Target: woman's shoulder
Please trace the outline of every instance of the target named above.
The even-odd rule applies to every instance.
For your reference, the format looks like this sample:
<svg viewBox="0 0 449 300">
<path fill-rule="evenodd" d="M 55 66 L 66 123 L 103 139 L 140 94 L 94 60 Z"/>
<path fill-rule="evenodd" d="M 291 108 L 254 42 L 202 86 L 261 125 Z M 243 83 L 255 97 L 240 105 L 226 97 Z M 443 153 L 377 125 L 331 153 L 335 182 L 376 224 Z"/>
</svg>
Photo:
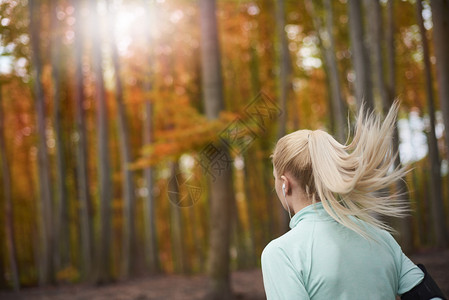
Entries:
<svg viewBox="0 0 449 300">
<path fill-rule="evenodd" d="M 305 251 L 310 243 L 313 235 L 313 229 L 309 227 L 309 224 L 301 224 L 301 227 L 296 227 L 292 229 L 280 236 L 270 241 L 265 247 L 262 253 L 277 253 L 281 252 L 286 255 L 289 256 L 293 255 L 293 253 L 298 254 Z"/>
<path fill-rule="evenodd" d="M 267 244 L 263 250 L 261 254 L 261 261 L 262 265 L 268 264 L 266 263 L 274 260 L 273 259 L 277 260 L 281 258 L 283 256 L 285 256 L 285 252 L 284 245 L 280 240 L 281 237 L 274 239 Z"/>
<path fill-rule="evenodd" d="M 275 252 L 281 252 L 281 251 L 285 253 L 286 250 L 288 250 L 288 245 L 291 245 L 291 239 L 292 241 L 291 235 L 291 231 L 288 231 L 288 232 L 270 241 L 265 247 L 262 252 L 262 255 Z"/>
<path fill-rule="evenodd" d="M 273 251 L 275 251 L 275 249 L 283 249 L 285 246 L 284 238 L 285 234 L 281 236 L 270 241 L 265 247 L 262 252 L 262 256 L 265 253 Z"/>
</svg>

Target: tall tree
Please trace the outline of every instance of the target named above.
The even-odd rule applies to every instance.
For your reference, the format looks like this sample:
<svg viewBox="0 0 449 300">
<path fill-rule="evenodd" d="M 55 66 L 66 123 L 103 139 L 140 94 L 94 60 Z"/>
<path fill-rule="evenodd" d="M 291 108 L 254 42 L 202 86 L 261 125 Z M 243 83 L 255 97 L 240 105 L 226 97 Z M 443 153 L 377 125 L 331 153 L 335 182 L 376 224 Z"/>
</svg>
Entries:
<svg viewBox="0 0 449 300">
<path fill-rule="evenodd" d="M 54 30 L 52 31 L 51 48 L 52 81 L 53 89 L 53 121 L 55 132 L 56 164 L 57 173 L 56 178 L 57 200 L 56 198 L 57 210 L 55 217 L 55 244 L 56 248 L 55 259 L 55 270 L 59 270 L 63 264 L 67 264 L 69 260 L 68 254 L 69 250 L 69 237 L 68 214 L 66 175 L 67 174 L 64 153 L 64 145 L 61 120 L 61 105 L 62 100 L 61 93 L 61 74 L 60 70 L 61 60 L 61 38 L 60 33 L 56 28 L 60 28 L 57 17 L 58 9 L 58 0 L 51 0 L 50 3 L 52 9 L 51 14 L 51 26 Z"/>
<path fill-rule="evenodd" d="M 335 41 L 333 31 L 334 26 L 333 15 L 332 2 L 329 0 L 325 0 L 324 4 L 326 11 L 326 22 L 327 42 L 323 43 L 326 49 L 326 54 L 329 67 L 330 75 L 330 81 L 332 92 L 332 102 L 333 112 L 335 123 L 334 127 L 337 137 L 340 142 L 344 142 L 345 138 L 345 132 L 346 124 L 345 120 L 346 112 L 345 103 L 342 94 L 340 81 L 339 77 L 338 66 L 335 55 L 336 52 L 335 47 Z"/>
<path fill-rule="evenodd" d="M 6 243 L 8 254 L 8 259 L 13 289 L 16 291 L 20 289 L 20 285 L 17 261 L 17 254 L 14 230 L 13 205 L 11 191 L 11 179 L 9 162 L 6 144 L 5 141 L 5 123 L 3 109 L 3 101 L 2 84 L 0 81 L 0 163 L 2 167 L 3 193 L 5 217 L 5 224 Z"/>
<path fill-rule="evenodd" d="M 108 126 L 108 115 L 106 101 L 106 92 L 104 82 L 102 62 L 103 58 L 101 46 L 101 40 L 100 28 L 96 22 L 98 23 L 97 0 L 90 0 L 91 8 L 91 17 L 92 33 L 91 31 L 93 57 L 92 57 L 94 76 L 95 74 L 98 132 L 98 157 L 99 179 L 100 213 L 100 230 L 96 256 L 97 266 L 96 282 L 101 283 L 111 281 L 111 220 L 111 207 L 113 186 L 111 182 L 110 174 L 110 170 Z"/>
<path fill-rule="evenodd" d="M 285 4 L 284 0 L 276 0 L 276 19 L 277 41 L 277 47 L 279 68 L 278 89 L 279 100 L 280 108 L 282 112 L 279 120 L 278 139 L 282 137 L 286 134 L 286 126 L 288 118 L 287 109 L 287 102 L 290 84 L 290 60 L 287 37 L 285 29 Z M 288 230 L 289 219 L 288 215 L 282 205 L 278 205 L 280 220 L 280 235 Z"/>
<path fill-rule="evenodd" d="M 118 52 L 115 35 L 114 26 L 114 22 L 108 22 L 110 30 L 110 40 L 114 73 L 115 88 L 116 90 L 115 98 L 117 107 L 119 130 L 119 137 L 121 156 L 122 171 L 124 180 L 123 185 L 124 204 L 123 217 L 124 222 L 123 233 L 123 276 L 127 277 L 135 271 L 137 259 L 136 254 L 136 237 L 135 214 L 135 206 L 136 198 L 135 196 L 134 171 L 128 167 L 132 162 L 132 155 L 130 145 L 130 141 L 128 125 L 128 119 L 124 103 L 123 86 L 121 78 L 121 71 Z M 110 16 L 109 20 L 115 20 L 115 11 L 111 8 L 109 11 Z M 110 0 L 106 1 L 110 7 Z"/>
<path fill-rule="evenodd" d="M 363 29 L 363 18 L 361 5 L 361 1 L 357 0 L 348 0 L 348 6 L 349 26 L 351 45 L 352 53 L 351 57 L 355 74 L 355 91 L 358 108 L 364 101 L 366 104 L 366 108 L 370 109 L 374 108 L 374 103 L 372 91 L 371 69 L 369 59 L 369 57 L 364 38 Z"/>
<path fill-rule="evenodd" d="M 283 137 L 286 133 L 287 113 L 287 104 L 288 92 L 290 84 L 290 62 L 288 44 L 287 37 L 285 29 L 285 5 L 284 0 L 276 0 L 276 19 L 277 41 L 278 60 L 279 66 L 278 92 L 279 96 L 279 101 L 282 112 L 279 122 L 278 137 L 279 138 Z"/>
<path fill-rule="evenodd" d="M 84 19 L 82 13 L 82 7 L 85 1 L 79 0 L 73 0 L 72 3 L 75 9 L 75 70 L 75 108 L 76 130 L 78 138 L 76 148 L 77 157 L 76 164 L 78 190 L 80 225 L 81 246 L 82 260 L 82 273 L 83 277 L 91 274 L 92 267 L 93 245 L 93 237 L 92 222 L 90 210 L 91 204 L 91 198 L 89 189 L 88 155 L 87 146 L 87 135 L 85 123 L 85 113 L 83 104 L 85 100 L 83 68 L 83 51 L 84 45 L 83 24 Z"/>
<path fill-rule="evenodd" d="M 174 162 L 170 162 L 170 170 L 171 174 L 168 188 L 169 192 L 170 202 L 170 229 L 173 258 L 175 268 L 174 268 L 176 272 L 184 273 L 186 269 L 185 249 L 183 237 L 183 228 L 184 228 L 182 220 L 181 208 L 178 204 L 180 200 L 179 196 L 181 191 L 179 189 L 178 182 L 184 181 L 179 177 L 183 174 L 179 174 L 179 165 L 177 161 L 172 161 Z"/>
<path fill-rule="evenodd" d="M 395 98 L 396 92 L 396 82 L 395 78 L 396 70 L 396 60 L 394 34 L 395 30 L 394 15 L 394 4 L 393 0 L 389 0 L 387 10 L 388 23 L 386 44 L 387 52 L 387 65 L 389 66 L 388 73 L 388 85 L 385 80 L 383 72 L 383 62 L 381 53 L 381 47 L 375 51 L 378 58 L 376 58 L 378 66 L 376 67 L 377 71 L 383 74 L 377 75 L 380 92 L 382 99 L 382 105 L 384 113 L 388 111 Z M 411 220 L 410 215 L 400 219 L 401 245 L 406 253 L 412 250 L 413 244 L 413 238 L 410 224 Z M 401 159 L 399 149 L 399 135 L 398 126 L 395 126 L 393 134 L 393 150 L 397 155 L 394 163 L 395 167 L 401 167 Z M 408 202 L 410 198 L 407 186 L 405 181 L 400 181 L 396 184 L 396 188 L 403 198 Z M 377 3 L 374 3 L 376 12 L 372 12 L 376 23 L 382 23 L 380 5 L 378 1 Z M 383 39 L 382 36 L 382 25 L 376 25 L 379 27 L 375 32 L 376 37 L 375 40 L 380 44 Z"/>
<path fill-rule="evenodd" d="M 433 37 L 436 60 L 438 91 L 440 103 L 440 107 L 443 113 L 443 119 L 446 130 L 445 129 L 446 152 L 447 159 L 449 160 L 449 130 L 447 130 L 449 127 L 449 34 L 448 36 L 449 28 L 449 0 L 430 0 L 433 25 Z"/>
<path fill-rule="evenodd" d="M 266 235 L 266 241 L 268 241 L 274 237 L 273 231 L 274 223 L 274 213 L 272 207 L 278 201 L 273 201 L 272 187 L 270 183 L 272 179 L 271 172 L 272 174 L 272 165 L 262 161 L 261 165 L 263 177 L 255 176 L 258 183 L 262 185 L 264 193 L 262 197 L 266 204 L 268 215 L 268 220 L 265 224 L 264 232 Z M 261 92 L 260 63 L 261 59 L 258 57 L 257 46 L 256 42 L 254 42 L 250 50 L 251 57 L 250 64 L 251 88 L 253 95 L 257 95 Z M 269 130 L 263 132 L 261 138 L 255 143 L 261 152 L 267 149 L 267 152 L 271 150 L 271 144 L 266 142 L 270 140 L 269 135 Z M 250 161 L 251 156 L 250 151 L 257 151 L 254 146 L 244 154 L 244 169 L 245 177 L 250 174 L 249 166 L 255 166 Z M 254 220 L 251 216 L 250 212 L 255 210 L 251 210 L 248 214 L 250 217 L 250 234 L 251 238 L 249 247 L 254 249 L 249 251 L 256 254 L 255 249 L 255 234 L 253 233 L 254 225 L 252 225 Z M 251 205 L 251 195 L 249 186 L 245 185 L 245 193 L 249 207 Z M 254 242 L 254 246 L 250 244 Z"/>
<path fill-rule="evenodd" d="M 42 66 L 40 46 L 40 19 L 37 15 L 39 12 L 40 7 L 37 1 L 29 1 L 29 11 L 30 19 L 29 26 L 31 42 L 35 99 L 35 103 L 37 114 L 38 144 L 38 152 L 39 186 L 41 205 L 40 225 L 41 227 L 41 255 L 40 276 L 39 280 L 40 284 L 45 284 L 54 281 L 53 252 L 54 248 L 53 219 L 52 195 L 50 181 L 50 165 L 47 152 L 46 125 L 46 121 L 45 96 L 41 80 L 42 74 Z"/>
<path fill-rule="evenodd" d="M 346 124 L 345 119 L 345 107 L 342 95 L 341 86 L 339 77 L 338 66 L 335 56 L 335 41 L 333 33 L 333 12 L 331 0 L 325 0 L 324 3 L 326 18 L 325 26 L 324 27 L 315 7 L 316 2 L 309 0 L 306 3 L 306 7 L 313 20 L 314 26 L 318 36 L 320 43 L 322 54 L 327 67 L 326 69 L 329 80 L 331 92 L 331 96 L 332 120 L 334 120 L 333 127 L 337 138 L 340 142 L 344 142 Z"/>
<path fill-rule="evenodd" d="M 209 176 L 210 190 L 210 232 L 209 245 L 208 268 L 207 272 L 210 279 L 206 299 L 232 299 L 232 293 L 230 283 L 230 272 L 229 268 L 230 254 L 229 250 L 230 242 L 230 204 L 234 199 L 234 191 L 232 179 L 232 169 L 229 167 L 222 170 L 215 168 L 210 168 L 211 176 Z M 215 0 L 200 0 L 201 48 L 202 86 L 203 98 L 206 116 L 210 120 L 216 120 L 224 107 L 223 91 L 217 23 L 216 12 L 216 5 Z M 216 151 L 225 157 L 229 157 L 229 152 L 222 141 L 217 146 Z"/>
<path fill-rule="evenodd" d="M 245 237 L 246 242 L 247 261 L 247 266 L 253 267 L 257 265 L 257 260 L 255 248 L 255 214 L 254 199 L 256 199 L 252 193 L 254 184 L 252 183 L 256 178 L 257 180 L 264 179 L 257 176 L 250 176 L 250 166 L 254 166 L 253 163 L 260 163 L 251 158 L 255 157 L 254 153 L 246 153 L 243 155 L 245 164 L 244 163 L 243 171 L 244 183 L 243 182 L 246 202 L 246 210 L 245 212 L 247 216 L 248 220 L 248 226 L 247 237 Z"/>
<path fill-rule="evenodd" d="M 379 0 L 369 0 L 367 4 L 368 19 L 368 23 L 370 30 L 370 34 L 368 35 L 370 47 L 372 54 L 371 58 L 373 69 L 374 76 L 375 80 L 374 81 L 376 89 L 381 99 L 382 107 L 384 112 L 387 112 L 390 106 L 390 102 L 388 98 L 388 94 L 386 85 L 384 65 L 382 55 L 382 47 L 384 39 L 383 36 L 382 16 L 382 12 Z"/>
<path fill-rule="evenodd" d="M 439 155 L 438 144 L 435 132 L 436 123 L 432 80 L 430 58 L 428 43 L 422 15 L 422 4 L 421 0 L 416 1 L 416 9 L 417 19 L 420 30 L 423 53 L 424 66 L 426 82 L 427 105 L 430 124 L 429 125 L 429 130 L 427 135 L 429 147 L 429 155 L 428 155 L 430 167 L 430 182 L 431 186 L 430 190 L 431 196 L 431 203 L 432 218 L 436 241 L 437 246 L 443 247 L 448 245 L 449 237 L 445 219 L 441 180 L 441 165 Z"/>
<path fill-rule="evenodd" d="M 151 166 L 144 169 L 144 174 L 147 191 L 147 195 L 144 204 L 145 243 L 146 260 L 148 261 L 149 269 L 151 273 L 158 273 L 160 270 L 160 262 L 158 253 L 156 211 L 156 206 L 153 188 L 154 167 Z M 148 55 L 148 66 L 146 70 L 147 75 L 144 85 L 145 94 L 143 128 L 143 141 L 146 145 L 153 143 L 154 139 L 153 128 L 154 121 L 153 105 L 154 99 L 150 97 L 152 90 L 153 75 L 152 69 L 155 64 L 153 52 L 149 52 Z M 146 12 L 148 16 L 147 21 L 149 22 L 145 25 L 148 46 L 154 43 L 151 24 L 154 17 L 153 5 L 154 5 L 152 0 L 146 0 L 145 4 Z M 147 47 L 151 50 L 155 47 Z"/>
</svg>

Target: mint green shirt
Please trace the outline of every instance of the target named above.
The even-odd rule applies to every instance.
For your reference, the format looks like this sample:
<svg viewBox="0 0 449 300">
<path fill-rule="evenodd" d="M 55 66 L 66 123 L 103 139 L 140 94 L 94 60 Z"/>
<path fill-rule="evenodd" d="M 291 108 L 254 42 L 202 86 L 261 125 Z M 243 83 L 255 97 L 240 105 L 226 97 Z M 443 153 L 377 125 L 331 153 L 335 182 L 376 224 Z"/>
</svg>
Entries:
<svg viewBox="0 0 449 300">
<path fill-rule="evenodd" d="M 273 240 L 263 250 L 261 258 L 264 285 L 266 294 L 268 300 L 299 299 L 340 299 L 392 299 L 408 291 L 423 280 L 424 276 L 423 272 L 405 256 L 400 247 L 391 235 L 387 232 L 367 225 L 368 231 L 376 240 L 366 239 L 335 221 L 324 209 L 321 202 L 303 208 L 293 216 L 289 225 L 291 230 L 280 237 Z"/>
</svg>

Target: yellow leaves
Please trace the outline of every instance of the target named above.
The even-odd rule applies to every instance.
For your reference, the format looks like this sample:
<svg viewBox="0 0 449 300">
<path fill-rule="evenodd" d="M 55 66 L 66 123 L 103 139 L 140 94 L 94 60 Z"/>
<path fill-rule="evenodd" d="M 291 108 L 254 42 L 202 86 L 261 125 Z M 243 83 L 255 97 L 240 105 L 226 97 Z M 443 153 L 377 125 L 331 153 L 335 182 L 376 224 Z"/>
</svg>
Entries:
<svg viewBox="0 0 449 300">
<path fill-rule="evenodd" d="M 151 144 L 142 146 L 141 157 L 130 166 L 131 169 L 138 169 L 147 167 L 155 164 L 166 158 L 179 156 L 183 153 L 193 151 L 199 151 L 208 143 L 217 140 L 221 132 L 234 120 L 241 115 L 229 111 L 221 112 L 218 120 L 211 121 L 202 116 L 197 113 L 192 115 L 188 118 L 172 119 L 173 127 L 166 129 L 159 129 L 154 132 L 155 142 Z"/>
<path fill-rule="evenodd" d="M 78 281 L 80 276 L 78 269 L 71 265 L 57 272 L 56 276 L 58 282 L 68 282 L 72 283 Z"/>
</svg>

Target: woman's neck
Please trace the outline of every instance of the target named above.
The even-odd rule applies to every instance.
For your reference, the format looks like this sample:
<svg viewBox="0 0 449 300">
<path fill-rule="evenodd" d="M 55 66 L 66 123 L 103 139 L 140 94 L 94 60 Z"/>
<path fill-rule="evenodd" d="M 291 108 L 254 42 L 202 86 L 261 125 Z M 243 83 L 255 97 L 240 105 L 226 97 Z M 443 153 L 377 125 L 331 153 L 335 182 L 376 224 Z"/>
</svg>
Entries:
<svg viewBox="0 0 449 300">
<path fill-rule="evenodd" d="M 293 188 L 292 195 L 288 197 L 290 198 L 288 202 L 292 205 L 290 206 L 293 210 L 295 214 L 304 208 L 312 204 L 313 202 L 312 200 L 301 188 L 297 187 L 298 188 L 294 189 Z"/>
</svg>

